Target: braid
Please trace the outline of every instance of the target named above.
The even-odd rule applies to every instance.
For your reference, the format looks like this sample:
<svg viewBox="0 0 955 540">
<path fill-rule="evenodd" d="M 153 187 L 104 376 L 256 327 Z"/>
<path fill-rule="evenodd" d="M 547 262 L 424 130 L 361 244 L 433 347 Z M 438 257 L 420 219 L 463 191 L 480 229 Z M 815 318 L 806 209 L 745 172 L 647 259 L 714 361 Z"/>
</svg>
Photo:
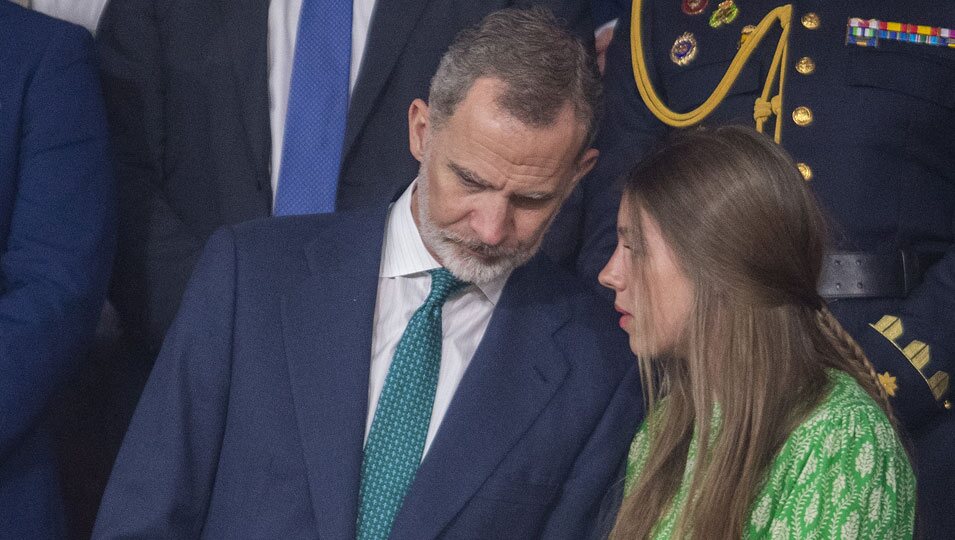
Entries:
<svg viewBox="0 0 955 540">
<path fill-rule="evenodd" d="M 861 347 L 843 327 L 824 303 L 816 313 L 816 319 L 819 326 L 839 352 L 844 365 L 835 366 L 851 374 L 870 395 L 882 407 L 896 433 L 901 433 L 898 422 L 895 416 L 886 391 L 879 379 L 876 370 Z"/>
</svg>

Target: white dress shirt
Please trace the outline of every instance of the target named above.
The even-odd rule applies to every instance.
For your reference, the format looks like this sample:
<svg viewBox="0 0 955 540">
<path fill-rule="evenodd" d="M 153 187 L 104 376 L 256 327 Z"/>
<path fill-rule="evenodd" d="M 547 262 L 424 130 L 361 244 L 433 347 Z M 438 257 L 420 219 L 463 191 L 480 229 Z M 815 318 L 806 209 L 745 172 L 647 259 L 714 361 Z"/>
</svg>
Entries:
<svg viewBox="0 0 955 540">
<path fill-rule="evenodd" d="M 277 191 L 284 137 L 285 124 L 299 17 L 303 0 L 271 0 L 269 6 L 268 35 L 268 62 L 270 105 L 270 122 L 272 147 L 271 164 L 271 182 L 273 197 Z M 356 82 L 367 39 L 371 19 L 376 0 L 353 0 L 350 72 L 350 92 Z"/>
<path fill-rule="evenodd" d="M 416 184 L 415 180 L 392 207 L 386 222 L 374 318 L 368 399 L 368 413 L 365 435 L 367 439 L 379 398 L 398 343 L 413 314 L 424 302 L 430 292 L 431 278 L 428 271 L 441 266 L 427 250 L 421 238 L 411 212 L 411 198 Z M 484 334 L 508 276 L 504 275 L 491 283 L 478 287 L 471 284 L 448 298 L 442 310 L 442 356 L 435 398 L 427 437 L 423 455 L 427 453 L 458 386 Z"/>
</svg>

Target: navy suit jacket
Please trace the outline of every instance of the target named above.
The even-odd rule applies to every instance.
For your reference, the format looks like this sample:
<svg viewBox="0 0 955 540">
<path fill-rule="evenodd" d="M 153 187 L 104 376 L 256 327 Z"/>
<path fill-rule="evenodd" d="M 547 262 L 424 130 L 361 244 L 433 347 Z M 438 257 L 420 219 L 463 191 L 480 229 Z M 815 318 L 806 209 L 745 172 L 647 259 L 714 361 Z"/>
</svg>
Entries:
<svg viewBox="0 0 955 540">
<path fill-rule="evenodd" d="M 211 237 L 153 371 L 108 484 L 93 537 L 350 538 L 355 537 L 367 402 L 373 321 L 386 210 L 377 208 L 329 215 L 270 219 L 226 228 Z M 642 410 L 634 360 L 608 306 L 540 254 L 510 276 L 484 336 L 395 521 L 391 538 L 580 538 L 590 533 L 608 488 L 614 483 Z"/>
<path fill-rule="evenodd" d="M 220 226 L 271 215 L 271 143 L 268 78 L 268 0 L 117 0 L 108 4 L 98 28 L 97 41 L 109 119 L 117 155 L 121 226 L 116 268 L 110 296 L 131 334 L 148 342 L 151 354 L 155 354 L 176 312 L 190 274 L 209 235 Z M 583 38 L 594 40 L 588 0 L 443 0 L 391 0 L 377 2 L 369 29 L 362 65 L 350 98 L 336 204 L 339 210 L 387 204 L 413 179 L 419 166 L 409 152 L 406 111 L 414 98 L 425 98 L 439 60 L 456 34 L 498 8 L 539 4 L 548 6 Z"/>
<path fill-rule="evenodd" d="M 108 159 L 105 117 L 92 57 L 92 39 L 82 28 L 46 17 L 0 0 L 0 538 L 48 538 L 63 535 L 63 523 L 46 412 L 54 395 L 74 370 L 92 334 L 105 295 L 114 246 L 114 188 Z"/>
</svg>

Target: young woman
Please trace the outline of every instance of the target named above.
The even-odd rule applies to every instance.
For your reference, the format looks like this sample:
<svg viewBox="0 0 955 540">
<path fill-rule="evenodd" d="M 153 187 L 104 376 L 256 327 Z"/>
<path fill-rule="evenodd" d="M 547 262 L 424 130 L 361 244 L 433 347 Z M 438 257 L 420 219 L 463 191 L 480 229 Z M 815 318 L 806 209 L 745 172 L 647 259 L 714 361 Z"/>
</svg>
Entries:
<svg viewBox="0 0 955 540">
<path fill-rule="evenodd" d="M 816 291 L 825 245 L 825 220 L 789 156 L 770 140 L 747 128 L 723 128 L 686 132 L 644 160 L 627 178 L 618 218 L 618 244 L 599 281 L 616 292 L 616 306 L 642 370 L 650 414 L 634 440 L 628 462 L 626 494 L 610 538 L 905 538 L 913 535 L 915 480 L 905 451 L 897 436 L 887 397 L 864 353 L 833 317 Z"/>
</svg>

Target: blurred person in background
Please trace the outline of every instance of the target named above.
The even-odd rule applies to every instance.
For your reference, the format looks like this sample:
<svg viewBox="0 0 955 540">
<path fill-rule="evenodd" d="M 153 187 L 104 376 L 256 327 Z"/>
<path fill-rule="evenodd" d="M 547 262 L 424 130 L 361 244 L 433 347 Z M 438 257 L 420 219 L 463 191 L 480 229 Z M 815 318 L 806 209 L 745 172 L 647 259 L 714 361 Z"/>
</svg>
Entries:
<svg viewBox="0 0 955 540">
<path fill-rule="evenodd" d="M 115 193 L 109 158 L 105 113 L 95 68 L 90 34 L 81 28 L 0 0 L 0 146 L 0 538 L 58 538 L 67 535 L 52 444 L 50 406 L 84 359 L 105 297 L 115 244 Z"/>
<path fill-rule="evenodd" d="M 256 218 L 349 209 L 392 201 L 413 178 L 418 165 L 407 152 L 406 106 L 415 98 L 426 95 L 431 76 L 454 34 L 500 6 L 546 5 L 581 37 L 593 40 L 593 29 L 587 0 L 511 0 L 493 3 L 458 0 L 431 3 L 423 0 L 320 2 L 313 0 L 210 1 L 110 0 L 98 28 L 97 47 L 115 157 L 119 197 L 119 240 L 110 297 L 121 334 L 89 379 L 89 388 L 72 454 L 78 457 L 75 501 L 82 506 L 84 528 L 89 530 L 110 468 L 134 408 L 204 243 L 215 228 Z"/>
</svg>

